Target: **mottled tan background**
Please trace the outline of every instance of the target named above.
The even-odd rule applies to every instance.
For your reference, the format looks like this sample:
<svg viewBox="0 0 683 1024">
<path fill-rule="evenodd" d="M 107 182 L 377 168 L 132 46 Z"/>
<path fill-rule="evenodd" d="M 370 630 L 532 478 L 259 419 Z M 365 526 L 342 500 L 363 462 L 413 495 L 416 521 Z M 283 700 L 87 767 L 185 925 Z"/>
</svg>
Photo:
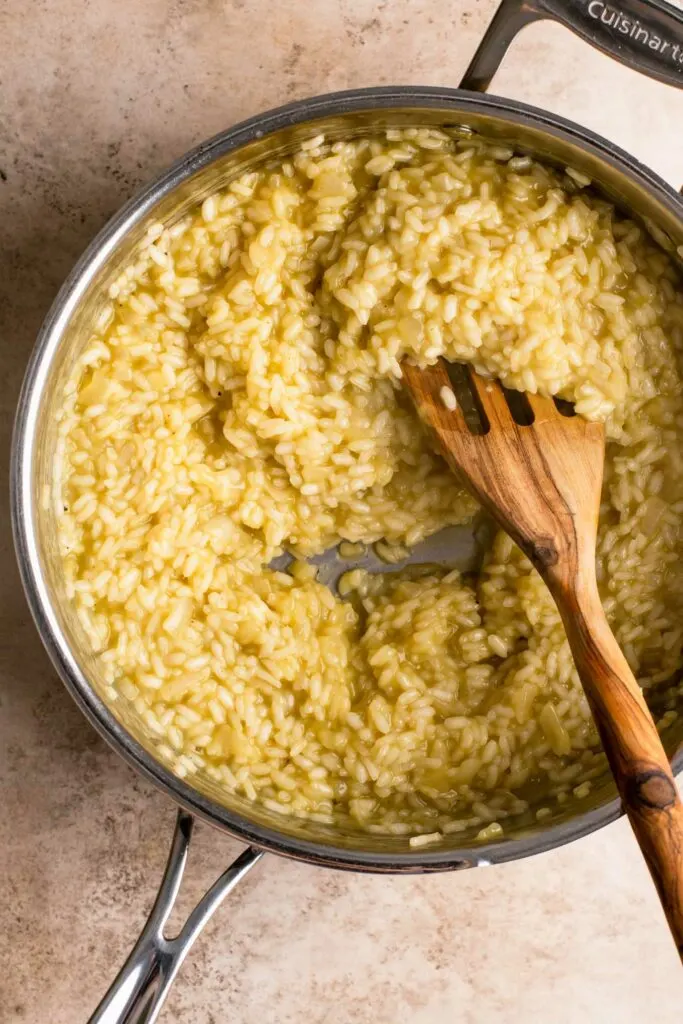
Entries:
<svg viewBox="0 0 683 1024">
<path fill-rule="evenodd" d="M 6 473 L 11 418 L 23 368 L 39 324 L 62 279 L 93 234 L 136 188 L 200 140 L 259 110 L 316 92 L 383 83 L 456 84 L 496 4 L 493 0 L 38 0 L 3 0 L 0 4 L 0 284 L 2 474 Z M 658 908 L 631 836 L 622 822 L 568 849 L 502 868 L 431 878 L 397 879 L 344 875 L 267 858 L 210 924 L 182 972 L 162 1018 L 169 1024 L 452 1024 L 680 1024 L 681 975 Z M 54 676 L 29 619 L 13 564 L 4 492 L 1 499 L 0 646 L 0 1020 L 68 1024 L 86 1020 L 143 922 L 164 863 L 174 815 L 172 803 L 141 781 L 95 736 Z M 643 80 L 594 53 L 555 26 L 536 25 L 516 43 L 495 83 L 496 91 L 545 106 L 583 122 L 634 152 L 677 186 L 683 182 L 683 94 Z M 199 829 L 183 906 L 187 908 L 239 847 L 206 827 Z"/>
</svg>

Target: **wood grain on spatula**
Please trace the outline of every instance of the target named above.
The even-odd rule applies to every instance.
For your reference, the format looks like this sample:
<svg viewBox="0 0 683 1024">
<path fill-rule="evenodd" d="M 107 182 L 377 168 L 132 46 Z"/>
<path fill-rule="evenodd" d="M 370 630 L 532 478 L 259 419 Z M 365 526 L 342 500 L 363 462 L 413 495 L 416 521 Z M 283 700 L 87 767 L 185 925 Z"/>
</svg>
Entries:
<svg viewBox="0 0 683 1024">
<path fill-rule="evenodd" d="M 402 367 L 405 382 L 423 422 L 431 429 L 447 461 L 463 483 L 527 554 L 549 587 L 563 621 L 572 653 L 625 809 L 650 870 L 679 953 L 683 961 L 683 806 L 662 743 L 640 688 L 609 627 L 598 592 L 595 569 L 596 538 L 604 460 L 604 430 L 601 424 L 588 422 L 578 416 L 561 414 L 553 400 L 529 394 L 518 400 L 527 404 L 528 417 L 513 416 L 511 404 L 500 384 L 468 371 L 470 392 L 480 420 L 479 433 L 472 432 L 460 402 L 454 410 L 447 407 L 452 401 L 443 389 L 453 389 L 448 366 L 443 360 L 423 370 L 404 360 Z"/>
</svg>

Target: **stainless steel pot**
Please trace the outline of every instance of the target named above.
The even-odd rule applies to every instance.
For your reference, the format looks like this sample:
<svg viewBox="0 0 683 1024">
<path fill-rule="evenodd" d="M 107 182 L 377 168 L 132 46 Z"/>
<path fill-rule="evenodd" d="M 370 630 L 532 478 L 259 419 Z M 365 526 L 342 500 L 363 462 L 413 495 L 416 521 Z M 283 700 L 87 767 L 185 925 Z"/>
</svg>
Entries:
<svg viewBox="0 0 683 1024">
<path fill-rule="evenodd" d="M 130 709 L 107 705 L 101 694 L 98 665 L 63 594 L 53 516 L 43 508 L 41 496 L 50 477 L 55 444 L 54 423 L 62 386 L 107 286 L 132 257 L 152 219 L 171 223 L 229 179 L 267 157 L 286 153 L 306 138 L 324 131 L 328 137 L 348 137 L 392 125 L 438 125 L 463 134 L 475 131 L 560 166 L 570 165 L 586 173 L 616 204 L 643 220 L 660 243 L 672 252 L 683 245 L 683 201 L 662 179 L 612 144 L 577 125 L 543 111 L 501 98 L 483 95 L 510 42 L 523 25 L 543 17 L 558 21 L 613 57 L 663 82 L 683 87 L 683 14 L 656 0 L 503 0 L 466 74 L 460 89 L 405 87 L 356 90 L 298 102 L 252 119 L 200 145 L 127 204 L 98 235 L 64 284 L 43 325 L 24 381 L 15 427 L 11 476 L 14 537 L 22 578 L 38 630 L 60 676 L 87 717 L 110 744 L 138 770 L 173 797 L 181 807 L 165 876 L 150 918 L 130 957 L 91 1020 L 107 1024 L 155 1021 L 172 980 L 199 931 L 228 892 L 267 851 L 333 867 L 378 872 L 445 871 L 510 860 L 549 849 L 583 836 L 620 816 L 621 810 L 609 775 L 596 782 L 589 797 L 559 809 L 540 824 L 531 812 L 509 821 L 505 839 L 483 845 L 466 833 L 419 852 L 410 851 L 405 838 L 376 836 L 288 819 L 221 792 L 211 780 L 198 775 L 191 782 L 175 776 L 155 750 L 154 742 Z M 174 940 L 165 939 L 163 930 L 178 890 L 188 851 L 194 814 L 248 843 L 250 847 L 215 882 Z M 683 715 L 662 736 L 677 772 L 683 768 Z M 653 696 L 653 704 L 666 700 L 666 693 Z"/>
</svg>

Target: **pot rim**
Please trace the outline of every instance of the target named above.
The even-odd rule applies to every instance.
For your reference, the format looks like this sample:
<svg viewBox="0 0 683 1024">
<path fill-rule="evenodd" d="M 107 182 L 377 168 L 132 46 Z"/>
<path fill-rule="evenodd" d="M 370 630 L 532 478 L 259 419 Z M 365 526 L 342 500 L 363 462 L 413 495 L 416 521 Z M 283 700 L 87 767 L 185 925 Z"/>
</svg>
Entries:
<svg viewBox="0 0 683 1024">
<path fill-rule="evenodd" d="M 555 848 L 582 837 L 618 818 L 624 812 L 617 797 L 594 809 L 534 834 L 469 848 L 429 852 L 375 853 L 292 836 L 251 820 L 210 799 L 155 759 L 121 724 L 88 681 L 57 622 L 36 543 L 36 513 L 32 492 L 33 459 L 41 394 L 64 330 L 93 278 L 130 231 L 162 200 L 198 171 L 252 141 L 285 128 L 305 125 L 321 118 L 376 110 L 441 109 L 458 114 L 493 114 L 513 127 L 527 124 L 576 146 L 609 164 L 656 198 L 673 216 L 683 221 L 683 200 L 664 180 L 623 150 L 587 129 L 536 107 L 495 96 L 451 88 L 416 86 L 387 86 L 337 92 L 297 101 L 252 117 L 196 146 L 132 197 L 100 230 L 65 280 L 43 322 L 27 367 L 19 399 L 12 441 L 10 477 L 12 530 L 21 579 L 34 621 L 53 664 L 77 704 L 96 730 L 132 767 L 193 814 L 241 840 L 274 853 L 330 867 L 364 871 L 411 873 L 448 870 L 506 862 Z M 674 774 L 683 770 L 683 746 L 673 758 Z"/>
</svg>

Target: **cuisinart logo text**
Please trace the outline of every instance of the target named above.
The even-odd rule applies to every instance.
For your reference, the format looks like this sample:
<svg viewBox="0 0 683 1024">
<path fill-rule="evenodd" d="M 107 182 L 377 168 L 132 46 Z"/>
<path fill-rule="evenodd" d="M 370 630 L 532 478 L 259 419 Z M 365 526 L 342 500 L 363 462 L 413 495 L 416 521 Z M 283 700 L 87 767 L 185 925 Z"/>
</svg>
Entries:
<svg viewBox="0 0 683 1024">
<path fill-rule="evenodd" d="M 683 65 L 683 45 L 662 38 L 650 29 L 646 28 L 640 21 L 626 15 L 622 11 L 607 4 L 600 0 L 590 0 L 587 6 L 588 15 L 592 18 L 626 36 L 645 47 L 657 52 L 676 63 Z"/>
</svg>

